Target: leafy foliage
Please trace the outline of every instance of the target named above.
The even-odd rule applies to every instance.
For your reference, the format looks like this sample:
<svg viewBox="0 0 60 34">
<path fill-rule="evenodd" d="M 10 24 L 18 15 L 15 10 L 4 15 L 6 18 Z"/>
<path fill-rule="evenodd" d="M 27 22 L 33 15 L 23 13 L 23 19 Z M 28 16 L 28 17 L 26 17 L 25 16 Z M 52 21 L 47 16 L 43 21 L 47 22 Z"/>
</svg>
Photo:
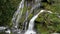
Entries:
<svg viewBox="0 0 60 34">
<path fill-rule="evenodd" d="M 50 10 L 54 13 L 58 13 L 59 14 L 54 14 L 44 13 L 40 14 L 38 18 L 37 18 L 35 22 L 36 22 L 36 28 L 39 33 L 44 34 L 48 34 L 54 32 L 60 32 L 60 18 L 56 16 L 59 16 L 60 14 L 59 15 L 60 11 L 60 0 L 54 0 L 54 3 L 53 4 L 49 4 L 51 1 L 52 0 L 48 0 L 48 3 L 46 2 L 42 2 L 43 7 L 44 5 L 45 10 Z M 21 0 L 0 0 L 0 26 L 8 26 L 6 25 L 10 26 L 11 24 L 11 20 L 15 11 L 17 10 L 17 6 L 18 6 Z M 26 5 L 23 9 L 25 9 L 23 11 L 25 11 L 25 12 L 23 12 L 23 15 L 21 19 L 21 24 L 25 18 L 25 16 L 24 15 L 26 11 L 27 8 L 26 9 Z M 32 17 L 33 15 L 34 14 L 30 14 L 28 18 L 29 21 Z M 32 6 L 28 7 L 28 11 L 30 11 L 31 7 Z M 29 1 L 31 0 L 27 0 Z M 20 24 L 20 26 L 21 26 L 21 25 Z"/>
<path fill-rule="evenodd" d="M 18 5 L 21 0 L 0 0 L 0 26 L 5 26 L 3 25 L 7 26 L 5 25 L 10 25 L 11 20 L 13 15 L 16 10 Z"/>
</svg>

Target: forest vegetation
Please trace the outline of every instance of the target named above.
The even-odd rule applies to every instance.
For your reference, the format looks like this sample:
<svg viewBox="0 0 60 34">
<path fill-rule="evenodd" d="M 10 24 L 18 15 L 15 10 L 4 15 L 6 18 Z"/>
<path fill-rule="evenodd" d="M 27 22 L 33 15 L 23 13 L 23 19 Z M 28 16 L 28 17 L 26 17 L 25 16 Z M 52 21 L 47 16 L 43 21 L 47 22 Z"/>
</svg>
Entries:
<svg viewBox="0 0 60 34">
<path fill-rule="evenodd" d="M 35 27 L 37 31 L 38 32 L 42 34 L 48 34 L 54 32 L 60 33 L 60 0 L 44 0 L 46 1 L 42 0 L 41 3 L 41 7 L 39 7 L 40 11 L 42 9 L 52 11 L 53 12 L 53 14 L 46 13 L 43 13 L 40 15 L 39 16 L 35 21 Z M 13 17 L 13 13 L 14 14 L 18 7 L 20 2 L 22 1 L 20 0 L 0 0 L 0 26 L 5 26 L 12 27 L 12 22 L 11 21 Z M 21 22 L 18 24 L 20 24 L 19 26 L 21 29 L 22 25 L 21 25 L 25 18 L 22 15 Z M 32 14 L 28 17 L 28 21 L 32 18 L 33 14 Z M 23 8 L 24 10 L 22 11 L 25 11 L 26 11 L 27 8 L 25 7 Z M 28 3 L 32 1 L 34 0 L 28 0 Z M 31 7 L 31 6 L 29 7 L 28 8 L 29 11 Z M 54 12 L 55 13 L 57 14 L 54 14 Z M 23 14 L 24 15 L 24 12 L 23 13 Z M 58 18 L 58 16 L 59 16 L 59 17 Z M 2 34 L 3 34 L 3 33 L 2 32 Z"/>
</svg>

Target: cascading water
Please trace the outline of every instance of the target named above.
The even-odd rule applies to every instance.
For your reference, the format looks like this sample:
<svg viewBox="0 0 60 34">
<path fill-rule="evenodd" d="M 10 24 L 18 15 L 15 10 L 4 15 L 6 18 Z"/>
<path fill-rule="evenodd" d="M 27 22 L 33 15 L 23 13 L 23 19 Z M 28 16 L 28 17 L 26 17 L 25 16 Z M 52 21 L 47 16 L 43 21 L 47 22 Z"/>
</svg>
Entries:
<svg viewBox="0 0 60 34">
<path fill-rule="evenodd" d="M 13 16 L 12 21 L 13 23 L 13 27 L 12 32 L 17 33 L 18 29 L 19 31 L 18 26 L 19 20 L 21 17 L 23 11 L 24 4 L 24 0 L 22 0 L 20 4 L 18 9 Z M 32 5 L 32 8 L 29 14 L 27 15 L 26 19 L 26 21 L 29 16 L 33 11 L 36 7 L 40 6 L 40 3 L 36 4 L 38 5 L 34 5 L 34 8 Z M 25 29 L 26 31 L 27 22 L 25 23 L 26 27 L 25 25 Z M 22 10 L 20 10 L 21 8 Z"/>
<path fill-rule="evenodd" d="M 20 19 L 22 15 L 24 4 L 24 0 L 22 0 L 20 4 L 18 9 L 17 10 L 14 14 L 12 20 L 14 28 L 15 27 L 19 26 L 18 25 L 19 19 Z M 21 8 L 22 10 L 20 10 Z"/>
<path fill-rule="evenodd" d="M 34 17 L 30 20 L 29 24 L 28 29 L 25 33 L 26 34 L 35 34 L 37 33 L 33 30 L 34 24 L 35 19 L 37 18 L 39 14 L 43 12 L 45 10 L 41 10 L 37 15 L 33 16 Z"/>
<path fill-rule="evenodd" d="M 38 0 L 34 1 L 36 2 L 36 4 L 32 4 L 34 3 L 32 0 L 31 4 L 32 3 L 31 7 L 32 6 L 31 10 L 30 8 L 30 13 L 28 13 L 28 8 L 30 5 L 27 1 L 26 6 L 27 4 L 27 9 L 26 16 L 27 14 L 26 18 L 27 17 L 24 21 L 23 24 L 25 21 L 25 32 L 27 28 L 27 19 L 31 13 L 32 13 L 34 9 L 38 8 L 40 5 L 39 1 L 41 0 L 37 1 Z"/>
<path fill-rule="evenodd" d="M 5 32 L 5 33 L 10 34 L 11 32 L 10 28 L 9 30 L 8 28 Z"/>
<path fill-rule="evenodd" d="M 8 27 L 4 27 L 2 26 L 1 25 L 0 30 L 3 30 L 7 28 Z"/>
<path fill-rule="evenodd" d="M 20 32 L 20 28 L 19 30 L 18 27 L 19 21 L 22 15 L 24 4 L 24 0 L 22 0 L 17 10 L 14 14 L 12 20 L 13 24 L 12 33 L 15 34 L 20 34 L 21 30 Z"/>
<path fill-rule="evenodd" d="M 22 0 L 17 10 L 14 14 L 12 20 L 13 25 L 12 28 L 12 33 L 15 34 L 36 34 L 36 30 L 35 32 L 33 28 L 34 28 L 34 22 L 35 20 L 38 16 L 40 14 L 43 12 L 47 12 L 51 13 L 53 12 L 49 11 L 42 10 L 37 14 L 33 16 L 29 23 L 28 30 L 27 27 L 27 22 L 28 24 L 27 20 L 29 16 L 33 11 L 33 10 L 38 8 L 39 6 L 40 8 L 40 1 L 42 0 L 35 0 L 35 4 L 34 2 L 32 2 L 32 6 L 30 10 L 30 13 L 28 13 L 28 9 L 27 7 L 26 18 L 25 20 L 27 21 L 24 23 L 25 25 L 24 29 L 25 27 L 25 33 L 21 33 L 21 30 L 19 29 L 18 28 L 19 21 L 22 16 L 24 5 L 24 1 L 26 0 Z M 5 33 L 10 34 L 11 32 L 11 30 L 9 29 L 6 28 L 8 27 L 0 27 L 0 32 L 6 29 L 7 29 L 5 32 Z M 31 6 L 29 3 L 28 6 L 30 5 Z M 59 17 L 60 19 L 60 16 L 58 16 Z M 33 5 L 33 3 L 34 3 L 34 4 Z M 26 32 L 26 30 L 27 30 L 27 31 Z"/>
<path fill-rule="evenodd" d="M 27 9 L 26 15 L 26 19 L 25 28 L 25 32 L 27 30 L 27 26 L 28 20 L 27 21 L 28 17 L 28 11 Z"/>
</svg>

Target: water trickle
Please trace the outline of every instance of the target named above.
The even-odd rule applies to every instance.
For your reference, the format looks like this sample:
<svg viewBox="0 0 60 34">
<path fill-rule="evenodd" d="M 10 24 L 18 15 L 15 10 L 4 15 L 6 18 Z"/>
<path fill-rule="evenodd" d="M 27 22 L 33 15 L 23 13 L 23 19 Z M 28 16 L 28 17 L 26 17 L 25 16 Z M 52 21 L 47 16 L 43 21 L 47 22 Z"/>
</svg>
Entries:
<svg viewBox="0 0 60 34">
<path fill-rule="evenodd" d="M 18 27 L 19 21 L 22 15 L 24 4 L 24 0 L 22 0 L 17 10 L 14 14 L 12 20 L 13 25 L 12 32 L 14 34 L 20 34 L 21 30 L 20 32 L 20 28 L 19 30 Z"/>
<path fill-rule="evenodd" d="M 28 11 L 27 9 L 26 15 L 26 19 L 25 28 L 25 32 L 27 30 L 27 26 L 28 20 Z"/>
<path fill-rule="evenodd" d="M 24 4 L 24 0 L 22 0 L 17 10 L 14 14 L 12 19 L 13 25 L 13 26 L 17 28 L 19 20 L 20 19 L 22 15 Z M 20 10 L 21 8 L 22 10 Z"/>
</svg>

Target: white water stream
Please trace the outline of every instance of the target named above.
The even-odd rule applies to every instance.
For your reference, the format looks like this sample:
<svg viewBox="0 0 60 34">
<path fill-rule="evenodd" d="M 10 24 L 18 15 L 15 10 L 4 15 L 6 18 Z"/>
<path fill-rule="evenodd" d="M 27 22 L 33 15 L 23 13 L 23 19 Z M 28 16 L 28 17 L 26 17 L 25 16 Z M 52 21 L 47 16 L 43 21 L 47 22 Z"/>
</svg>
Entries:
<svg viewBox="0 0 60 34">
<path fill-rule="evenodd" d="M 39 13 L 32 17 L 32 18 L 29 23 L 28 30 L 24 33 L 27 34 L 35 34 L 37 33 L 33 30 L 34 26 L 34 22 L 35 20 L 38 16 L 40 14 L 45 11 L 43 10 L 42 9 Z"/>
<path fill-rule="evenodd" d="M 18 9 L 17 10 L 14 14 L 12 20 L 13 25 L 12 29 L 12 33 L 15 34 L 21 34 L 20 28 L 19 30 L 18 28 L 19 20 L 20 20 L 22 15 L 24 4 L 24 0 L 22 0 L 19 5 Z"/>
<path fill-rule="evenodd" d="M 34 22 L 35 20 L 38 16 L 39 15 L 43 12 L 53 13 L 50 11 L 41 10 L 38 14 L 37 14 L 33 16 L 29 23 L 28 29 L 26 28 L 27 26 L 27 22 L 28 24 L 27 20 L 29 16 L 33 11 L 35 9 L 39 7 L 40 5 L 39 1 L 41 0 L 35 0 L 35 2 L 36 4 L 32 6 L 31 10 L 30 8 L 30 12 L 29 14 L 27 10 L 26 15 L 26 20 L 25 18 L 26 22 L 24 23 L 25 25 L 24 29 L 25 27 L 25 33 L 22 34 L 37 34 L 35 30 L 34 29 Z M 19 28 L 18 30 L 18 25 L 20 20 L 22 17 L 23 10 L 24 6 L 24 1 L 26 0 L 22 0 L 19 5 L 18 9 L 17 10 L 14 14 L 12 20 L 13 25 L 12 29 L 12 33 L 15 34 L 21 34 L 21 30 Z M 5 27 L 0 27 L 0 31 L 3 30 L 8 29 Z M 9 34 L 11 33 L 11 30 L 9 28 L 7 31 L 4 31 Z M 59 17 L 60 19 L 60 16 Z M 26 30 L 27 30 L 27 31 L 26 32 Z"/>
<path fill-rule="evenodd" d="M 24 4 L 24 0 L 22 0 L 17 10 L 14 14 L 12 19 L 13 25 L 13 27 L 17 28 L 18 27 L 19 19 L 21 18 L 23 10 Z"/>
</svg>

